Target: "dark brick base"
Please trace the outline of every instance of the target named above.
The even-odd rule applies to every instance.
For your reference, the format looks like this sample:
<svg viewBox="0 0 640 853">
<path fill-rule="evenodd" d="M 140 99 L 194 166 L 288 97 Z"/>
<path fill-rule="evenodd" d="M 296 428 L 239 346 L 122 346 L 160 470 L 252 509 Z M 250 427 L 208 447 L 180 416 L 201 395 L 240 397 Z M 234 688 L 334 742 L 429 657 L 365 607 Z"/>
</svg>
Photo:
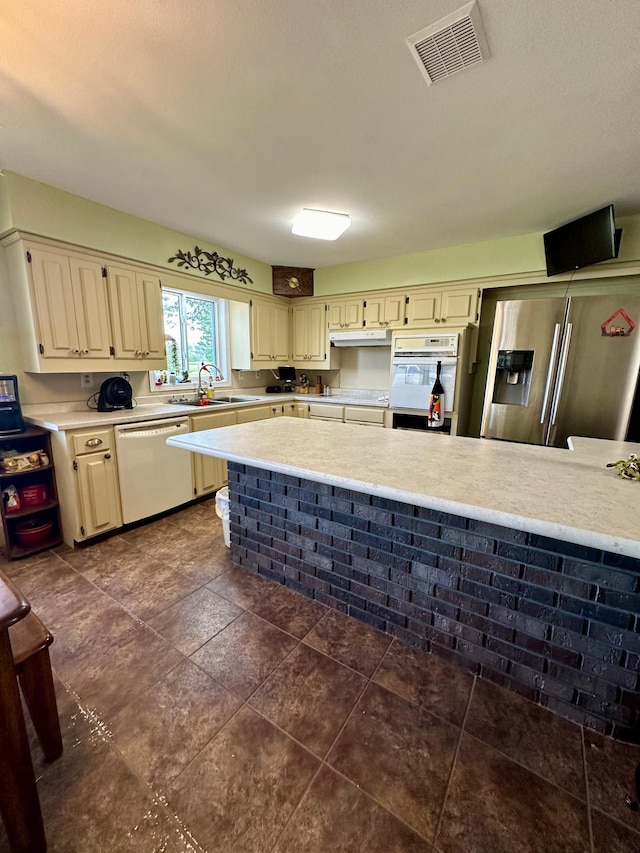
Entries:
<svg viewBox="0 0 640 853">
<path fill-rule="evenodd" d="M 624 740 L 640 742 L 640 560 L 306 480 L 229 463 L 231 552 L 234 562 L 511 689 L 569 719 Z"/>
</svg>

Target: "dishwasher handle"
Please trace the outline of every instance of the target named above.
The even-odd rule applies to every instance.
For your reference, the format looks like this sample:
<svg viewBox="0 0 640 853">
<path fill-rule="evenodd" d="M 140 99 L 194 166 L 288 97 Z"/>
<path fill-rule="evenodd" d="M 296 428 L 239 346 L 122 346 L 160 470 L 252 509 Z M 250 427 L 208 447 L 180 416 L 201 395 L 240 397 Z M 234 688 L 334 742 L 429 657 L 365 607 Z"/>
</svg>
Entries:
<svg viewBox="0 0 640 853">
<path fill-rule="evenodd" d="M 126 427 L 116 427 L 116 433 L 119 438 L 133 438 L 155 436 L 169 435 L 181 432 L 188 431 L 188 419 L 184 419 L 177 421 L 173 421 L 168 424 L 164 422 L 158 422 L 140 423 Z"/>
</svg>

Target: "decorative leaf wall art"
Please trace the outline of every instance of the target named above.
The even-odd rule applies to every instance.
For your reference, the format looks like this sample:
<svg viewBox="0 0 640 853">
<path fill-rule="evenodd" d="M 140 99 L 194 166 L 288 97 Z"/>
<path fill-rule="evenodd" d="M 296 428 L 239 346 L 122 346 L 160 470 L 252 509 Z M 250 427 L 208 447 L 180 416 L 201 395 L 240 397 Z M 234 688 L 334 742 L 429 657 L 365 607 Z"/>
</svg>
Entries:
<svg viewBox="0 0 640 853">
<path fill-rule="evenodd" d="M 187 267 L 201 271 L 206 275 L 217 274 L 223 281 L 227 278 L 244 284 L 253 282 L 246 270 L 234 266 L 234 259 L 221 257 L 216 251 L 212 253 L 195 246 L 193 252 L 178 250 L 175 255 L 169 258 L 168 262 L 177 262 L 178 267 Z"/>
</svg>

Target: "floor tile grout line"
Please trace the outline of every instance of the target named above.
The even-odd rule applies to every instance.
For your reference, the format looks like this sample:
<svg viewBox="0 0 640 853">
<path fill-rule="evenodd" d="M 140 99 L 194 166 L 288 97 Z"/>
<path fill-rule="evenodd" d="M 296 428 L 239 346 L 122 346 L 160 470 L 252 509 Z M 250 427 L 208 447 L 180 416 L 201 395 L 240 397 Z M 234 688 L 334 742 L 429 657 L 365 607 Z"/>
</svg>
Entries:
<svg viewBox="0 0 640 853">
<path fill-rule="evenodd" d="M 586 745 L 583 726 L 581 729 L 581 746 L 585 793 L 589 841 L 590 853 L 594 853 L 594 842 L 591 809 L 589 785 L 587 764 L 586 755 Z"/>
<path fill-rule="evenodd" d="M 381 657 L 370 677 L 360 674 L 365 680 L 361 690 L 354 702 L 353 706 L 340 727 L 334 738 L 322 757 L 318 756 L 305 746 L 320 762 L 315 773 L 277 838 L 275 844 L 271 849 L 271 853 L 275 850 L 287 827 L 298 810 L 316 778 L 324 767 L 337 774 L 356 788 L 379 807 L 383 809 L 394 818 L 414 832 L 420 837 L 424 837 L 366 791 L 361 786 L 328 763 L 327 758 L 353 715 L 366 689 L 372 682 L 373 676 L 377 671 L 391 644 L 391 642 Z M 328 655 L 325 655 L 335 662 L 341 663 Z M 268 721 L 274 723 L 269 718 L 265 717 Z M 291 738 L 293 736 L 285 732 Z M 298 744 L 297 738 L 293 738 Z"/>
<path fill-rule="evenodd" d="M 476 682 L 477 676 L 474 676 L 461 725 L 457 743 L 455 748 L 450 770 L 434 834 L 432 840 L 432 844 L 434 848 L 443 825 L 445 810 L 452 784 L 454 774 L 465 731 L 466 721 L 471 708 Z"/>
</svg>

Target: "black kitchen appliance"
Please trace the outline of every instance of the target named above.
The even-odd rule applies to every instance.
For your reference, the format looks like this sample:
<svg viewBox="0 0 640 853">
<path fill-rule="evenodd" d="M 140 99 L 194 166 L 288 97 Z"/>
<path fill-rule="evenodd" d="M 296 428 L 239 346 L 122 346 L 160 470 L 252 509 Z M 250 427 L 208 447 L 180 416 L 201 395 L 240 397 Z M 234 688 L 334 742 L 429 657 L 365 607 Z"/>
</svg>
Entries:
<svg viewBox="0 0 640 853">
<path fill-rule="evenodd" d="M 280 366 L 278 369 L 278 378 L 285 383 L 282 389 L 283 391 L 288 392 L 294 391 L 292 383 L 297 379 L 295 367 L 289 366 Z"/>
<path fill-rule="evenodd" d="M 133 408 L 132 397 L 132 388 L 129 382 L 125 379 L 121 377 L 111 377 L 103 382 L 100 388 L 97 407 L 99 412 L 110 412 L 118 410 Z"/>
<path fill-rule="evenodd" d="M 265 390 L 265 393 L 281 393 L 282 391 L 282 387 L 278 385 L 270 385 L 272 386 L 267 386 Z"/>
<path fill-rule="evenodd" d="M 24 432 L 26 428 L 21 411 L 18 392 L 17 376 L 13 375 L 0 375 L 0 435 L 5 435 Z"/>
</svg>

